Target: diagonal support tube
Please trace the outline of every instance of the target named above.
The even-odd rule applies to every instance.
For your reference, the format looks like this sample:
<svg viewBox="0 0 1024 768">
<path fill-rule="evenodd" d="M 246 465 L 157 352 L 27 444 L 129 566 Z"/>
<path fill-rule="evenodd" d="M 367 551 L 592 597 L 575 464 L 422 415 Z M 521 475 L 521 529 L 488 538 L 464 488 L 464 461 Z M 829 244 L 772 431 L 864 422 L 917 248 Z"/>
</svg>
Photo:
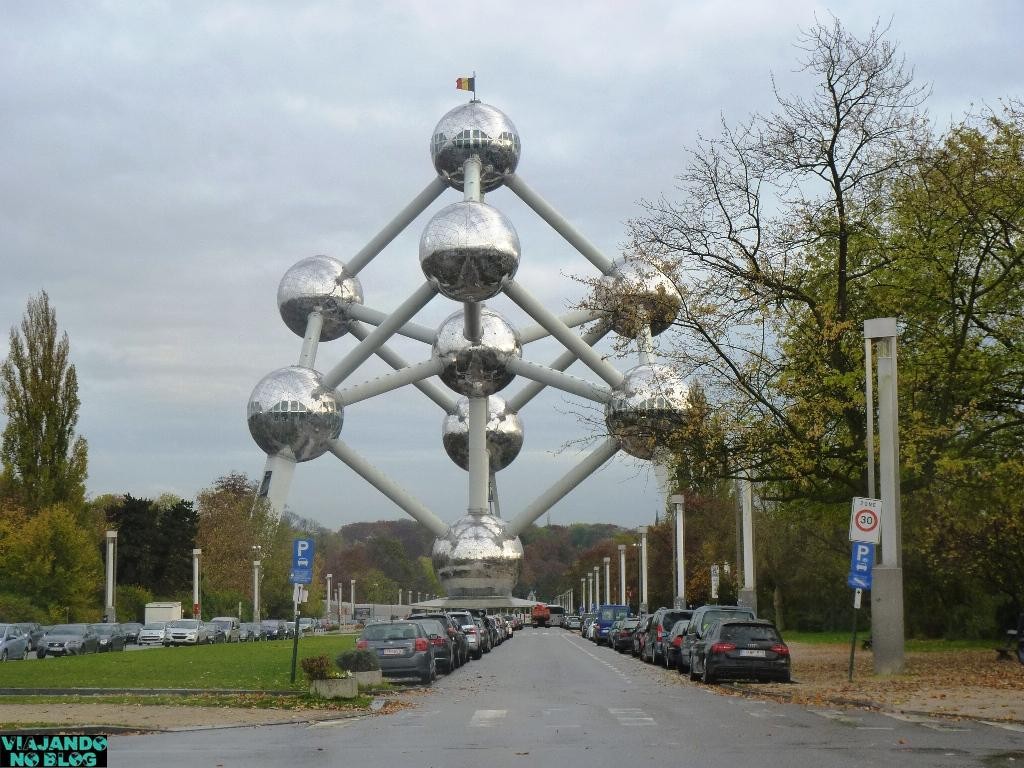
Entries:
<svg viewBox="0 0 1024 768">
<path fill-rule="evenodd" d="M 536 381 L 532 381 L 507 400 L 507 407 L 513 412 L 518 413 L 526 404 L 540 393 L 545 388 L 544 384 Z M 574 352 L 566 350 L 547 367 L 556 371 L 564 371 L 578 359 Z M 603 325 L 582 336 L 583 342 L 592 347 L 611 330 L 609 325 Z"/>
<path fill-rule="evenodd" d="M 441 176 L 437 176 L 368 243 L 347 262 L 346 271 L 351 275 L 355 276 L 436 199 L 449 187 L 447 183 Z"/>
<path fill-rule="evenodd" d="M 403 368 L 360 384 L 352 385 L 336 392 L 345 406 L 379 395 L 392 391 L 406 385 L 440 374 L 444 364 L 439 358 L 429 359 Z"/>
<path fill-rule="evenodd" d="M 432 512 L 389 478 L 380 470 L 370 464 L 340 439 L 329 442 L 329 450 L 334 455 L 435 535 L 439 537 L 446 534 L 448 526 Z"/>
<path fill-rule="evenodd" d="M 352 303 L 346 308 L 347 316 L 353 320 L 361 321 L 374 326 L 378 326 L 387 320 L 388 314 L 359 304 Z M 435 330 L 413 322 L 408 322 L 396 330 L 396 334 L 432 345 L 436 336 Z"/>
<path fill-rule="evenodd" d="M 383 322 L 365 338 L 341 361 L 324 376 L 324 386 L 333 389 L 353 372 L 383 344 L 430 301 L 436 293 L 436 289 L 429 281 L 424 283 Z"/>
<path fill-rule="evenodd" d="M 518 305 L 547 330 L 596 374 L 614 389 L 622 384 L 623 376 L 586 343 L 525 289 L 515 281 L 508 281 L 504 287 L 505 293 Z"/>
<path fill-rule="evenodd" d="M 528 361 L 517 359 L 513 359 L 507 362 L 507 367 L 510 372 L 521 375 L 542 385 L 550 386 L 595 402 L 606 403 L 611 397 L 611 390 L 605 387 L 600 387 L 577 377 Z"/>
<path fill-rule="evenodd" d="M 613 263 L 580 233 L 553 207 L 523 181 L 521 177 L 513 173 L 504 176 L 504 185 L 510 189 L 569 243 L 605 275 L 610 275 L 613 270 Z"/>
<path fill-rule="evenodd" d="M 447 413 L 454 414 L 457 409 L 457 404 L 454 398 L 435 384 L 427 380 L 412 382 L 415 387 L 433 401 Z M 402 357 L 386 345 L 382 345 L 376 351 L 376 355 L 389 365 L 396 370 L 408 368 L 410 364 Z M 368 328 L 359 323 L 353 323 L 350 330 L 357 339 L 365 339 L 369 334 Z"/>
<path fill-rule="evenodd" d="M 616 438 L 609 437 L 580 463 L 546 491 L 510 522 L 508 528 L 508 536 L 517 536 L 589 476 L 615 455 L 620 446 Z"/>
<path fill-rule="evenodd" d="M 606 316 L 607 312 L 600 310 L 575 310 L 564 315 L 559 318 L 564 325 L 571 328 L 593 321 L 598 320 Z M 536 324 L 520 330 L 520 338 L 523 345 L 551 335 L 543 326 Z"/>
</svg>

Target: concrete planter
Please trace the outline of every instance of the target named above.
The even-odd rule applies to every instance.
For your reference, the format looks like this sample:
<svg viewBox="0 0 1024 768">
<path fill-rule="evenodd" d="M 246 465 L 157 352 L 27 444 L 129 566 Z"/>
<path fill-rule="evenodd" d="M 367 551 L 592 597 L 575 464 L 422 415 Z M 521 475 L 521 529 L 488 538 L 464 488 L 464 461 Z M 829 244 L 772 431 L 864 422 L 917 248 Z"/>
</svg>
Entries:
<svg viewBox="0 0 1024 768">
<path fill-rule="evenodd" d="M 358 694 L 358 680 L 354 677 L 347 678 L 316 680 L 311 681 L 311 692 L 322 698 L 355 698 Z"/>
<path fill-rule="evenodd" d="M 352 673 L 360 686 L 371 686 L 380 685 L 383 681 L 382 671 L 378 669 L 369 671 L 355 671 Z"/>
</svg>

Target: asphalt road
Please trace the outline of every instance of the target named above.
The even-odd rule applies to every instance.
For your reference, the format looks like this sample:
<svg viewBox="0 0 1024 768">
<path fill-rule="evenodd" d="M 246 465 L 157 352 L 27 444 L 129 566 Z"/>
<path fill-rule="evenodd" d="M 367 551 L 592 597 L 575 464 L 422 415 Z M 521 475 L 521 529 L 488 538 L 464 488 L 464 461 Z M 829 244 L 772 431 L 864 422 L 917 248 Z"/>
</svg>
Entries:
<svg viewBox="0 0 1024 768">
<path fill-rule="evenodd" d="M 526 629 L 482 659 L 441 678 L 432 688 L 409 691 L 413 707 L 394 714 L 309 724 L 193 731 L 183 733 L 112 737 L 109 765 L 165 765 L 305 768 L 309 766 L 435 766 L 439 768 L 530 766 L 617 768 L 639 764 L 710 768 L 800 768 L 886 766 L 983 766 L 987 768 L 1024 765 L 1024 728 L 862 711 L 791 705 L 719 693 L 678 675 L 600 647 L 564 630 Z"/>
</svg>

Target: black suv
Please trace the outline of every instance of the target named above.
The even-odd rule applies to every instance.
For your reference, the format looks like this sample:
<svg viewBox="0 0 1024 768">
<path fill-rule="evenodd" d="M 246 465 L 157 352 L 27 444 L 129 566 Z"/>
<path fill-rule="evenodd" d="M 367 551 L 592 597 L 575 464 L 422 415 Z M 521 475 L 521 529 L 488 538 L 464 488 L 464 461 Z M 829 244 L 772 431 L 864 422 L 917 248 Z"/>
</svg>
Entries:
<svg viewBox="0 0 1024 768">
<path fill-rule="evenodd" d="M 677 621 L 690 618 L 694 612 L 687 609 L 667 608 L 661 607 L 654 614 L 641 651 L 641 659 L 653 663 L 667 666 L 667 658 L 665 652 L 665 644 L 670 630 Z"/>
<path fill-rule="evenodd" d="M 678 662 L 679 673 L 690 672 L 695 645 L 702 640 L 708 629 L 717 622 L 728 619 L 745 619 L 752 620 L 756 619 L 753 609 L 743 606 L 713 605 L 706 605 L 694 610 L 681 644 Z"/>
<path fill-rule="evenodd" d="M 409 616 L 410 620 L 425 618 L 437 619 L 443 624 L 453 645 L 454 657 L 454 668 L 458 668 L 470 659 L 470 651 L 467 640 L 460 621 L 444 611 L 439 612 L 417 612 Z"/>
</svg>

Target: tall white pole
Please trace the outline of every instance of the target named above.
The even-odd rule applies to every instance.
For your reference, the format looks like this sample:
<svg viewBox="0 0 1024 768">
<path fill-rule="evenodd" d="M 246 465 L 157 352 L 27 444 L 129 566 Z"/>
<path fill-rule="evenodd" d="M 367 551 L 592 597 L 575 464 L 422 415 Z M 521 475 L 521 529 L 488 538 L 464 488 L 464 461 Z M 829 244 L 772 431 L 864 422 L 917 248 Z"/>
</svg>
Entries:
<svg viewBox="0 0 1024 768">
<path fill-rule="evenodd" d="M 355 609 L 355 588 L 356 580 L 351 578 L 350 583 L 350 601 L 352 613 L 352 618 L 354 619 L 356 614 Z"/>
<path fill-rule="evenodd" d="M 673 505 L 675 510 L 676 556 L 676 583 L 675 608 L 686 608 L 685 548 L 685 496 L 681 494 L 675 494 L 670 497 L 670 501 Z"/>
<path fill-rule="evenodd" d="M 626 589 L 626 547 L 623 543 L 618 545 L 619 559 L 619 602 L 623 604 L 627 604 Z"/>
<path fill-rule="evenodd" d="M 579 608 L 579 613 L 581 615 L 587 612 L 587 603 L 586 580 L 585 578 L 581 577 L 581 590 Z"/>
<path fill-rule="evenodd" d="M 600 575 L 600 567 L 595 565 L 594 568 L 595 600 L 595 605 L 599 607 L 602 603 L 601 598 Z"/>
<path fill-rule="evenodd" d="M 332 601 L 332 584 L 333 574 L 326 574 L 327 588 L 326 615 L 329 621 L 331 615 Z"/>
<path fill-rule="evenodd" d="M 594 603 L 593 580 L 593 573 L 588 571 L 587 578 L 587 611 L 588 613 L 593 611 Z"/>
<path fill-rule="evenodd" d="M 258 625 L 261 620 L 260 609 L 260 578 L 261 560 L 253 560 L 253 622 Z"/>
<path fill-rule="evenodd" d="M 198 548 L 192 550 L 193 562 L 193 618 L 201 619 L 200 590 L 200 558 L 202 550 Z"/>
<path fill-rule="evenodd" d="M 640 563 L 641 573 L 641 593 L 640 597 L 641 601 L 640 612 L 642 614 L 647 612 L 648 608 L 648 578 L 647 555 L 647 538 L 648 526 L 640 526 L 638 529 L 641 535 Z"/>
<path fill-rule="evenodd" d="M 604 571 L 604 586 L 605 602 L 609 604 L 613 604 L 610 588 L 610 562 L 611 558 L 608 556 L 603 557 Z"/>
<path fill-rule="evenodd" d="M 739 595 L 739 604 L 748 606 L 754 609 L 756 615 L 757 606 L 753 519 L 753 485 L 748 475 L 739 482 L 742 496 L 742 531 L 743 585 Z"/>
<path fill-rule="evenodd" d="M 116 530 L 107 530 L 106 535 L 106 585 L 104 615 L 106 621 L 112 623 L 116 621 L 115 591 L 116 567 L 116 545 L 118 533 Z"/>
</svg>

